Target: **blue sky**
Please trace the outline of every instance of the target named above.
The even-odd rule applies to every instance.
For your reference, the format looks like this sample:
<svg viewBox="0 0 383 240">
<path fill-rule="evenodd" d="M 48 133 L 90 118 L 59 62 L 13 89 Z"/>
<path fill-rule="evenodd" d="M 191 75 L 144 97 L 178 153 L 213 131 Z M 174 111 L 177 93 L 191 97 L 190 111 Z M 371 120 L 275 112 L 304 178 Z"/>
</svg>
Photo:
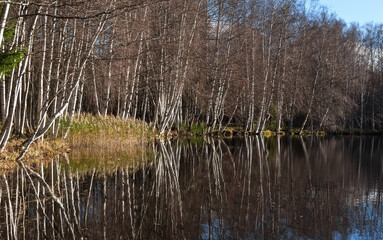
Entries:
<svg viewBox="0 0 383 240">
<path fill-rule="evenodd" d="M 358 22 L 361 26 L 368 22 L 381 23 L 383 24 L 383 0 L 319 0 L 320 4 L 328 7 L 329 12 L 334 12 L 338 17 L 343 19 L 347 23 Z"/>
</svg>

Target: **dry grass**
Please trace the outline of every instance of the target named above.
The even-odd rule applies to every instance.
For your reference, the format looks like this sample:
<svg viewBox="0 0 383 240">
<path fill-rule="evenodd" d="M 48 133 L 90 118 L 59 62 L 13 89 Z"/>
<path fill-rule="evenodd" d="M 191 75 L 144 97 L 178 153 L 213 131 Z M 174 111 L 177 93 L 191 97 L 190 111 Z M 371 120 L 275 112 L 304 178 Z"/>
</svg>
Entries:
<svg viewBox="0 0 383 240">
<path fill-rule="evenodd" d="M 59 139 L 60 140 L 45 140 L 43 141 L 39 140 L 33 143 L 30 147 L 23 160 L 30 164 L 38 163 L 48 161 L 52 160 L 54 156 L 66 152 L 70 146 L 66 142 Z M 15 160 L 21 152 L 20 145 L 27 139 L 11 139 L 8 143 L 4 151 L 0 155 L 0 172 L 9 170 L 15 168 L 17 164 Z"/>
<path fill-rule="evenodd" d="M 141 121 L 126 119 L 110 116 L 105 117 L 88 115 L 81 115 L 73 119 L 68 136 L 67 141 L 71 148 L 69 153 L 70 165 L 73 170 L 77 170 L 81 172 L 88 171 L 95 169 L 102 172 L 119 168 L 133 168 L 138 166 L 149 159 L 152 152 L 148 143 L 154 138 L 155 134 L 150 130 L 149 125 Z M 63 130 L 66 131 L 67 123 L 62 122 Z"/>
<path fill-rule="evenodd" d="M 118 117 L 110 116 L 105 117 L 99 116 L 94 116 L 89 114 L 85 114 L 73 118 L 71 125 L 69 126 L 69 120 L 64 118 L 61 122 L 62 132 L 67 131 L 68 127 L 70 127 L 69 135 L 68 139 L 71 146 L 103 146 L 106 144 L 112 145 L 116 143 L 126 143 L 124 144 L 140 143 L 154 137 L 154 133 L 150 129 L 148 124 L 141 121 L 128 119 L 123 119 Z"/>
<path fill-rule="evenodd" d="M 142 152 L 146 152 L 147 144 L 154 135 L 150 130 L 148 124 L 137 120 L 123 119 L 110 116 L 105 117 L 89 115 L 80 115 L 73 119 L 68 136 L 67 141 L 71 149 L 71 158 L 80 159 L 93 159 L 97 158 L 105 162 L 117 162 L 119 158 L 129 156 L 133 163 L 135 156 L 142 155 Z M 65 121 L 62 125 L 65 131 Z"/>
<path fill-rule="evenodd" d="M 150 129 L 149 125 L 141 121 L 135 120 L 123 119 L 111 116 L 104 117 L 86 114 L 74 117 L 70 126 L 69 119 L 61 119 L 60 124 L 61 128 L 58 140 L 51 140 L 37 141 L 32 144 L 26 155 L 24 160 L 28 163 L 37 163 L 52 159 L 59 154 L 70 152 L 70 157 L 78 160 L 82 159 L 85 161 L 92 159 L 102 162 L 108 166 L 112 166 L 119 163 L 126 166 L 129 162 L 134 163 L 146 156 L 148 151 L 148 142 L 156 136 Z M 16 165 L 15 159 L 19 155 L 21 143 L 26 139 L 15 139 L 10 141 L 4 152 L 0 153 L 0 171 L 14 168 Z M 63 134 L 69 129 L 69 133 L 67 139 L 62 139 Z M 125 161 L 118 161 L 123 158 Z"/>
</svg>

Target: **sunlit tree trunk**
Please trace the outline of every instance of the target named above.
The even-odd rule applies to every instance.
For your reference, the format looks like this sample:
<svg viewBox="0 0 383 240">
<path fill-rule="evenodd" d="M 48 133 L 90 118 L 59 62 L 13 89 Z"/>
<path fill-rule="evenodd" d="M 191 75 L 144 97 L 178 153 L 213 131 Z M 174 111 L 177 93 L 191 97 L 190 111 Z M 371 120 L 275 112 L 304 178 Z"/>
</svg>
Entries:
<svg viewBox="0 0 383 240">
<path fill-rule="evenodd" d="M 317 63 L 316 69 L 316 73 L 313 81 L 310 98 L 308 105 L 307 114 L 306 112 L 305 118 L 300 129 L 299 134 L 302 134 L 312 110 L 316 94 L 316 90 L 319 77 L 320 73 L 320 69 L 321 67 L 320 63 Z"/>
<path fill-rule="evenodd" d="M 17 78 L 12 89 L 14 89 L 9 93 L 10 97 L 8 103 L 7 111 L 8 111 L 7 117 L 4 124 L 3 125 L 2 131 L 0 133 L 0 152 L 2 152 L 7 144 L 10 136 L 14 120 L 18 96 L 20 92 L 21 88 L 21 79 L 23 78 Z M 23 62 L 19 64 L 20 68 L 20 76 L 24 74 L 27 68 L 29 59 L 29 54 L 31 53 L 33 44 L 33 38 L 34 38 L 33 34 L 38 18 L 38 14 L 34 19 L 31 32 L 29 34 L 29 40 L 28 53 L 26 58 Z M 12 76 L 14 76 L 14 72 L 13 70 Z"/>
<path fill-rule="evenodd" d="M 132 83 L 130 87 L 129 97 L 127 105 L 128 105 L 126 112 L 126 118 L 130 117 L 133 110 L 133 103 L 135 95 L 136 89 L 136 85 L 138 85 L 139 77 L 139 73 L 141 65 L 142 64 L 140 64 L 144 38 L 144 31 L 147 29 L 142 29 L 139 35 L 139 43 L 136 60 L 135 62 L 133 74 L 132 79 Z M 147 14 L 148 8 L 146 7 L 144 11 L 143 22 L 145 25 Z M 130 70 L 131 69 L 128 69 L 127 74 L 127 78 L 129 78 Z M 135 108 L 134 111 L 136 110 Z"/>
<path fill-rule="evenodd" d="M 37 111 L 36 118 L 37 116 L 37 121 L 39 121 L 46 116 L 43 112 L 44 94 L 45 91 L 44 86 L 44 78 L 45 78 L 44 74 L 46 66 L 45 65 L 46 61 L 47 45 L 47 37 L 48 33 L 47 32 L 48 18 L 46 15 L 43 19 L 41 34 L 42 34 L 43 38 L 42 56 L 41 60 L 39 85 L 38 92 L 37 107 Z M 45 14 L 47 14 L 48 10 L 47 11 L 46 9 Z M 44 118 L 43 121 L 45 121 Z"/>
<path fill-rule="evenodd" d="M 264 130 L 267 114 L 268 109 L 267 108 L 267 99 L 268 85 L 271 68 L 271 59 L 272 43 L 273 39 L 272 35 L 274 31 L 275 20 L 274 17 L 275 13 L 274 6 L 270 6 L 272 8 L 269 23 L 267 23 L 266 14 L 266 9 L 268 6 L 264 6 L 263 14 L 262 19 L 262 29 L 263 33 L 262 40 L 262 63 L 264 70 L 263 77 L 264 77 L 263 81 L 263 85 L 261 105 L 260 113 L 259 114 L 255 133 L 259 133 Z"/>
<path fill-rule="evenodd" d="M 10 7 L 11 3 L 9 0 L 9 2 L 7 1 L 2 7 L 1 17 L 0 21 L 0 45 L 2 45 L 3 41 L 4 32 L 6 25 L 8 17 Z"/>
<path fill-rule="evenodd" d="M 4 121 L 6 117 L 6 87 L 3 74 L 1 72 L 0 75 L 1 92 L 0 107 L 0 113 L 1 111 L 0 118 L 1 116 L 0 120 Z M 2 45 L 3 41 L 4 32 L 6 25 L 9 12 L 10 4 L 10 2 L 8 2 L 4 4 L 2 8 L 0 27 L 0 46 Z"/>
<path fill-rule="evenodd" d="M 93 81 L 94 93 L 96 109 L 96 113 L 100 116 L 101 115 L 99 103 L 98 92 L 97 84 L 96 79 L 96 74 L 95 69 L 94 58 L 91 62 L 92 77 Z M 93 54 L 94 56 L 94 53 Z"/>
<path fill-rule="evenodd" d="M 109 44 L 109 56 L 108 71 L 107 84 L 107 88 L 106 99 L 104 105 L 104 115 L 105 117 L 108 113 L 109 104 L 111 96 L 110 97 L 111 93 L 112 75 L 112 71 L 113 51 L 114 43 L 115 27 L 115 23 L 108 26 L 112 28 L 112 30 L 111 34 L 108 34 L 107 40 Z"/>
</svg>

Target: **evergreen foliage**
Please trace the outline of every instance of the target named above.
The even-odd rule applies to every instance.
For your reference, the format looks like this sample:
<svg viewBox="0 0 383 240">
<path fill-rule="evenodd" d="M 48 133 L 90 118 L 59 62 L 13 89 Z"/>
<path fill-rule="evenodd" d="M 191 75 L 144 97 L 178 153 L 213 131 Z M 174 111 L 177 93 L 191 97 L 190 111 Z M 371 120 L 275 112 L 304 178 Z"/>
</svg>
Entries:
<svg viewBox="0 0 383 240">
<path fill-rule="evenodd" d="M 26 51 L 22 49 L 14 48 L 7 46 L 11 44 L 14 37 L 15 32 L 14 30 L 15 26 L 15 22 L 12 22 L 8 24 L 8 25 L 4 30 L 4 39 L 0 49 L 4 49 L 0 52 L 0 81 L 4 80 L 4 76 L 9 76 L 9 73 L 24 59 L 26 55 Z"/>
<path fill-rule="evenodd" d="M 25 55 L 25 51 L 21 50 L 17 50 L 13 49 L 14 50 L 10 50 L 0 53 L 0 75 L 3 76 L 8 76 L 8 75 L 13 69 L 17 67 L 17 66 L 24 58 L 26 54 Z M 0 79 L 0 80 L 4 80 L 2 79 Z"/>
</svg>

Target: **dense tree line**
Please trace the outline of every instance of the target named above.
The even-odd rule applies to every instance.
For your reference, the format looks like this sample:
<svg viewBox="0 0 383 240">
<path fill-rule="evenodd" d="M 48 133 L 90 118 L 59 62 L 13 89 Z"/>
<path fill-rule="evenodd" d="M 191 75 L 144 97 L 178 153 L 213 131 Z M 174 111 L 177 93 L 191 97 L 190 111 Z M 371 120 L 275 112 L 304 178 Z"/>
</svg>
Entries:
<svg viewBox="0 0 383 240">
<path fill-rule="evenodd" d="M 357 129 L 362 132 L 382 129 L 382 105 L 383 25 L 349 26 L 313 1 L 291 0 L 165 0 L 150 1 L 132 0 L 95 1 L 71 0 L 56 1 L 14 0 L 1 2 L 1 24 L 0 39 L 1 47 L 0 120 L 3 126 L 0 137 L 0 149 L 3 149 L 12 134 L 31 136 L 35 139 L 43 136 L 48 130 L 57 133 L 57 118 L 63 115 L 70 116 L 84 112 L 102 115 L 111 114 L 125 118 L 138 118 L 151 123 L 162 133 L 173 128 L 186 128 L 196 124 L 204 124 L 208 132 L 221 130 L 230 124 L 241 126 L 248 132 L 258 133 L 265 129 L 301 129 L 341 131 Z"/>
</svg>

